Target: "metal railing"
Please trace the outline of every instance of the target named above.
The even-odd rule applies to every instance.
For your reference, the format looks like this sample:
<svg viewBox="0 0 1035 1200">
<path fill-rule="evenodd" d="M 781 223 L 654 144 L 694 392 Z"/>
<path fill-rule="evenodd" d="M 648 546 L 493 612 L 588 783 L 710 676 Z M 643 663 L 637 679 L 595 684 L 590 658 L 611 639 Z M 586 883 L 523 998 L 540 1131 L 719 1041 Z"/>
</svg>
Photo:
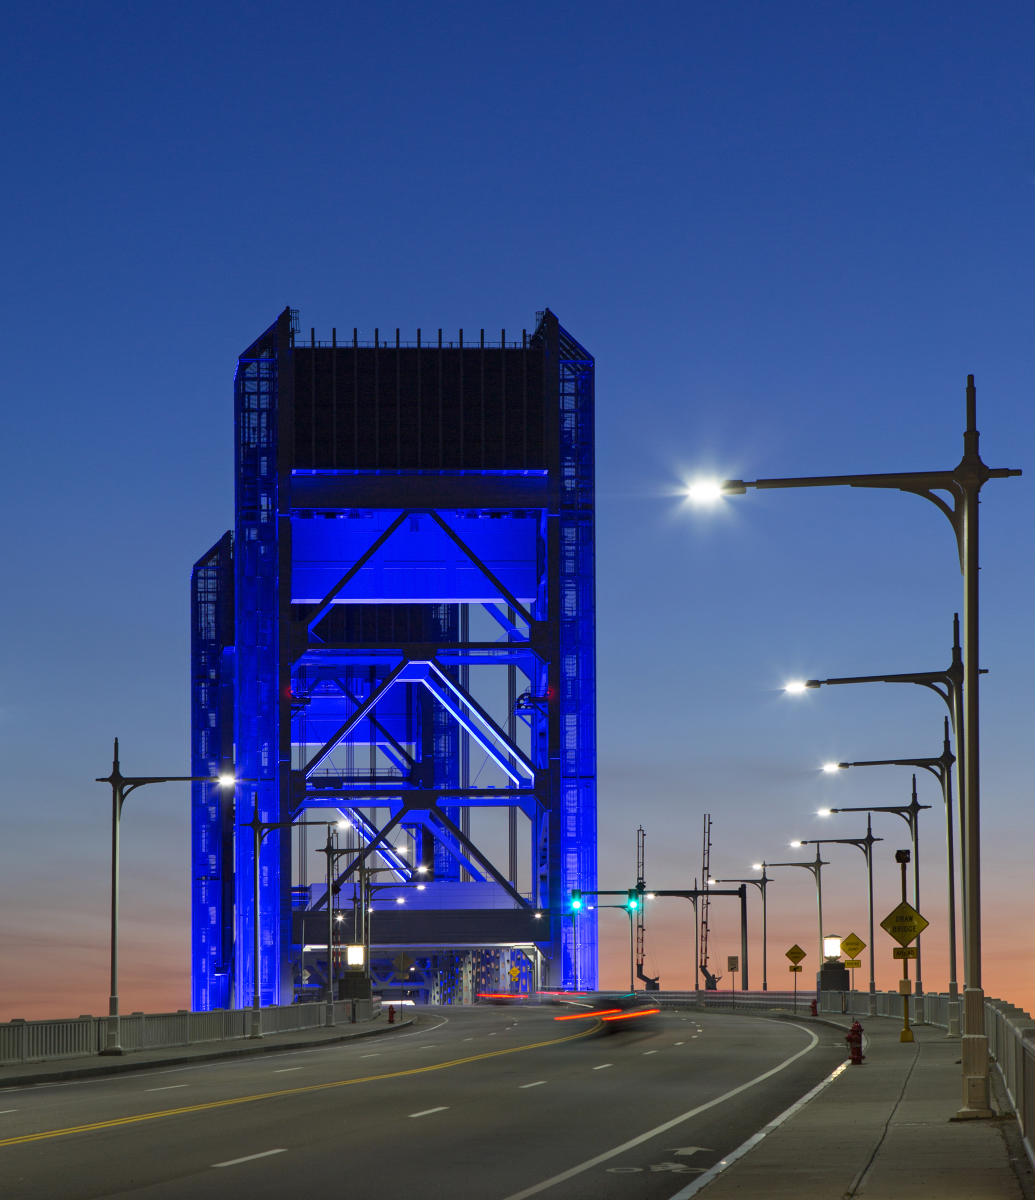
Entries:
<svg viewBox="0 0 1035 1200">
<path fill-rule="evenodd" d="M 1019 1124 L 1028 1157 L 1035 1166 L 1035 1022 L 1027 1012 L 1005 1002 L 985 997 L 985 1029 L 988 1039 L 989 1054 L 998 1072 Z M 911 997 L 910 1018 L 914 1023 L 925 1023 L 948 1029 L 950 998 L 947 994 L 927 993 Z M 868 993 L 823 992 L 821 997 L 820 1012 L 865 1015 L 868 1011 Z M 902 1017 L 902 997 L 894 992 L 877 992 L 877 1015 L 895 1017 Z"/>
<path fill-rule="evenodd" d="M 131 1013 L 120 1017 L 120 1043 L 125 1052 L 243 1039 L 250 1034 L 251 1009 L 196 1012 L 185 1011 L 162 1014 Z M 0 1024 L 0 1065 L 35 1062 L 98 1055 L 104 1046 L 106 1027 L 111 1018 L 86 1016 L 71 1020 L 26 1021 L 18 1020 Z M 327 1003 L 307 1003 L 288 1006 L 271 1006 L 261 1009 L 261 1031 L 265 1035 L 371 1020 L 380 1013 L 380 1000 L 346 1000 L 335 1002 L 330 1023 Z"/>
</svg>

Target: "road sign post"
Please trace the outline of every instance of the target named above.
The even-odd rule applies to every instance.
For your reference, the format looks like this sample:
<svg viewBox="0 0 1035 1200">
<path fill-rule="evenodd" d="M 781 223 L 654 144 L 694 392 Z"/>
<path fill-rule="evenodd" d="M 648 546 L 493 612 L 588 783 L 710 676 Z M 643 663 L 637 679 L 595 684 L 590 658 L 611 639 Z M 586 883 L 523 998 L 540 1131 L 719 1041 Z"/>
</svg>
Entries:
<svg viewBox="0 0 1035 1200">
<path fill-rule="evenodd" d="M 851 971 L 851 987 L 854 992 L 854 971 L 861 966 L 860 954 L 862 950 L 866 948 L 866 943 L 853 932 L 841 941 L 841 947 L 846 956 L 845 967 Z"/>
<path fill-rule="evenodd" d="M 790 970 L 794 975 L 794 990 L 793 1011 L 796 1016 L 797 980 L 797 974 L 802 972 L 801 962 L 806 956 L 806 952 L 796 943 L 784 953 L 791 963 Z"/>
<path fill-rule="evenodd" d="M 906 901 L 906 865 L 909 861 L 909 850 L 896 851 L 896 861 L 900 864 L 902 873 L 902 902 L 879 924 L 898 944 L 904 950 L 928 927 L 929 922 Z M 909 1021 L 909 998 L 912 992 L 908 970 L 909 954 L 902 954 L 903 974 L 899 984 L 899 991 L 903 998 L 903 1028 L 900 1035 L 900 1042 L 911 1043 L 915 1040 Z M 912 948 L 914 958 L 917 950 Z M 896 951 L 895 958 L 900 957 Z"/>
</svg>

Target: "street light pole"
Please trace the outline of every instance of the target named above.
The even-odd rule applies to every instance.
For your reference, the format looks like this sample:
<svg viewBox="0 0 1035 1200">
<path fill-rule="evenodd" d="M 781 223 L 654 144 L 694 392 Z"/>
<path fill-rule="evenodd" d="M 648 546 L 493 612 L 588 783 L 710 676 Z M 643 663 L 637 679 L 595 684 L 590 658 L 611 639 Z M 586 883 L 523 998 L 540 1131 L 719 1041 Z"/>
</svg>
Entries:
<svg viewBox="0 0 1035 1200">
<path fill-rule="evenodd" d="M 108 777 L 98 777 L 95 781 L 110 784 L 112 792 L 111 914 L 109 1019 L 105 1031 L 105 1045 L 101 1052 L 105 1055 L 122 1055 L 118 986 L 118 969 L 120 890 L 120 827 L 122 807 L 129 794 L 138 788 L 152 784 L 170 782 L 211 783 L 232 787 L 236 781 L 232 774 L 209 776 L 126 777 L 121 774 L 119 756 L 119 739 L 114 738 L 112 771 Z"/>
<path fill-rule="evenodd" d="M 260 902 L 260 857 L 262 841 L 268 833 L 276 830 L 291 829 L 296 826 L 327 825 L 329 839 L 331 825 L 324 821 L 268 822 L 259 821 L 257 806 L 253 809 L 253 816 L 251 822 L 242 822 L 241 827 L 251 828 L 253 833 L 253 880 L 252 949 L 253 960 L 252 977 L 252 999 L 249 1038 L 261 1038 L 261 935 Z M 328 890 L 328 904 L 330 909 L 330 890 Z M 333 1024 L 333 1013 L 327 1024 Z M 255 782 L 252 780 L 240 780 L 237 782 Z"/>
<path fill-rule="evenodd" d="M 963 437 L 963 456 L 955 468 L 939 471 L 768 479 L 752 481 L 728 480 L 721 489 L 727 494 L 741 494 L 749 487 L 766 488 L 845 486 L 899 490 L 916 494 L 935 504 L 951 523 L 955 535 L 963 580 L 963 736 L 965 759 L 965 783 L 962 803 L 964 902 L 964 990 L 965 1032 L 962 1041 L 963 1102 L 958 1118 L 992 1117 L 988 1069 L 988 1040 L 985 1032 L 981 961 L 980 890 L 979 656 L 979 492 L 987 480 L 1021 475 L 1018 469 L 990 468 L 980 459 L 974 376 L 968 374 L 966 392 L 966 426 Z M 948 493 L 951 501 L 936 493 Z"/>
<path fill-rule="evenodd" d="M 823 951 L 822 885 L 821 874 L 822 866 L 829 864 L 821 860 L 818 845 L 814 862 L 763 863 L 763 871 L 767 868 L 774 868 L 795 867 L 805 869 L 812 873 L 816 887 L 819 931 L 819 959 L 821 967 L 824 958 Z"/>
<path fill-rule="evenodd" d="M 914 906 L 919 912 L 918 815 L 920 811 L 931 806 L 918 804 L 916 788 L 916 779 L 915 774 L 912 778 L 911 804 L 904 806 L 866 806 L 831 808 L 823 813 L 864 812 L 868 813 L 881 812 L 892 813 L 902 818 L 907 824 L 910 834 L 913 856 Z M 916 974 L 917 980 L 916 988 L 918 996 L 922 994 L 919 938 L 917 938 Z"/>
<path fill-rule="evenodd" d="M 727 883 L 752 884 L 759 888 L 761 894 L 762 914 L 762 990 L 767 992 L 767 917 L 766 888 L 770 881 L 765 870 L 766 863 L 756 865 L 755 869 L 759 869 L 763 872 L 760 878 L 723 878 L 715 879 L 714 883 Z M 744 938 L 746 938 L 746 917 L 744 923 Z"/>
<path fill-rule="evenodd" d="M 869 952 L 869 990 L 868 1015 L 877 1016 L 874 959 L 875 952 L 874 935 L 872 847 L 873 842 L 884 839 L 873 837 L 869 815 L 867 821 L 867 832 L 864 838 L 825 839 L 802 839 L 797 844 L 804 845 L 813 844 L 817 846 L 817 857 L 822 844 L 848 844 L 856 847 L 863 853 L 866 865 L 867 877 Z"/>
<path fill-rule="evenodd" d="M 943 753 L 937 757 L 891 760 L 874 760 L 850 763 L 837 763 L 838 768 L 857 766 L 909 766 L 926 770 L 936 778 L 941 790 L 946 820 L 946 843 L 948 874 L 949 994 L 948 1036 L 960 1036 L 956 947 L 955 895 L 951 768 L 954 761 L 949 742 L 948 723 L 946 718 L 943 724 Z M 917 883 L 918 877 L 918 847 L 914 836 L 913 850 L 914 866 L 914 906 L 919 908 Z M 909 809 L 896 810 L 908 823 L 913 835 L 919 809 L 927 806 L 918 806 L 915 812 Z M 917 995 L 922 994 L 920 954 L 918 938 L 917 975 Z M 916 799 L 915 775 L 913 781 L 913 803 Z M 875 809 L 862 809 L 861 811 L 882 811 Z M 967 897 L 964 891 L 964 906 Z"/>
<path fill-rule="evenodd" d="M 788 685 L 784 690 L 795 693 L 824 686 L 870 683 L 908 683 L 926 687 L 940 697 L 947 708 L 956 746 L 955 774 L 957 795 L 960 805 L 961 830 L 964 816 L 963 805 L 965 790 L 965 753 L 963 731 L 963 662 L 959 638 L 960 626 L 958 612 L 953 616 L 953 642 L 950 666 L 938 671 L 828 678 L 824 680 L 809 679 L 802 682 Z M 954 875 L 954 862 L 951 851 L 952 826 L 951 813 L 947 807 L 948 835 L 950 845 L 948 861 L 950 876 Z M 943 758 L 948 749 L 947 738 Z M 984 668 L 978 674 L 988 673 Z"/>
</svg>

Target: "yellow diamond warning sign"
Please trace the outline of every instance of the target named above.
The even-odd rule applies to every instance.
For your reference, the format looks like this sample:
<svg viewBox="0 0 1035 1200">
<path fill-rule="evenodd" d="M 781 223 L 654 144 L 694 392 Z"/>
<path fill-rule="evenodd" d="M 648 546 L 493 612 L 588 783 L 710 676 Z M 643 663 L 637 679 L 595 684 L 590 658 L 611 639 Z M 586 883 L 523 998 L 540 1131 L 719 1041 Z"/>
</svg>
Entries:
<svg viewBox="0 0 1035 1200">
<path fill-rule="evenodd" d="M 804 957 L 806 957 L 806 953 L 798 944 L 794 944 L 790 949 L 785 952 L 786 957 L 795 965 L 799 964 Z"/>
<path fill-rule="evenodd" d="M 906 946 L 922 933 L 930 923 L 914 908 L 903 900 L 885 919 L 880 922 L 882 928 L 895 940 L 902 946 Z"/>
<path fill-rule="evenodd" d="M 858 957 L 862 950 L 866 949 L 866 943 L 863 941 L 853 932 L 843 939 L 841 943 L 842 952 L 850 959 L 854 959 Z"/>
</svg>

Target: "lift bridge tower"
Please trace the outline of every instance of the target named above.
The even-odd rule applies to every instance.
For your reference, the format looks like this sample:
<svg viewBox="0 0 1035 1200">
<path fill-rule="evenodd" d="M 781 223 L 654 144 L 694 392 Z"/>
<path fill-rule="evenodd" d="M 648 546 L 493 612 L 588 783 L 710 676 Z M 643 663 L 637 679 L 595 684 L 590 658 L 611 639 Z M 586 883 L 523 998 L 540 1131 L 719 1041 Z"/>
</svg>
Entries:
<svg viewBox="0 0 1035 1200">
<path fill-rule="evenodd" d="M 423 340 L 375 339 L 301 337 L 295 312 L 287 308 L 238 360 L 235 384 L 235 525 L 195 565 L 192 578 L 192 772 L 206 777 L 232 765 L 240 781 L 233 792 L 195 783 L 192 798 L 192 1003 L 195 1010 L 250 1006 L 256 969 L 263 1006 L 329 994 L 335 972 L 334 919 L 351 921 L 343 942 L 357 938 L 365 909 L 373 982 L 385 994 L 460 1001 L 477 988 L 597 985 L 596 914 L 566 920 L 567 896 L 596 888 L 593 359 L 547 310 L 520 340 Z"/>
</svg>

